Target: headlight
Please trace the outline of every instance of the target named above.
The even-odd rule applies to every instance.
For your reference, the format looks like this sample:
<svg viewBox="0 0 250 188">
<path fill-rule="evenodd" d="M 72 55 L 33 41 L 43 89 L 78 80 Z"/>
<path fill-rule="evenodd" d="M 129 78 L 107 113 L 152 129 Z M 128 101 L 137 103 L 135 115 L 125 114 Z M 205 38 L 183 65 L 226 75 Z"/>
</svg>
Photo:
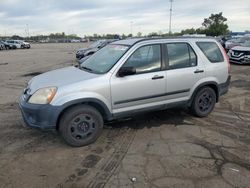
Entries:
<svg viewBox="0 0 250 188">
<path fill-rule="evenodd" d="M 28 102 L 34 104 L 49 104 L 51 102 L 54 97 L 56 93 L 57 89 L 56 87 L 50 87 L 46 88 L 43 88 L 36 91 L 30 98 Z"/>
</svg>

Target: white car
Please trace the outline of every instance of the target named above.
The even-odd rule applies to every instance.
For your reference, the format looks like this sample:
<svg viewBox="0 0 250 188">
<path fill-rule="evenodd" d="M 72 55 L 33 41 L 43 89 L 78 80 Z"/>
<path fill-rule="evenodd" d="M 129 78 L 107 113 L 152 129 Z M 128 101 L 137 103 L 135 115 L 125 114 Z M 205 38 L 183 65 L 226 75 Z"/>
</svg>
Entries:
<svg viewBox="0 0 250 188">
<path fill-rule="evenodd" d="M 241 43 L 241 46 L 236 46 L 230 49 L 228 53 L 228 54 L 230 61 L 230 62 L 240 64 L 250 64 L 250 40 L 245 41 L 242 45 Z"/>
<path fill-rule="evenodd" d="M 27 49 L 31 48 L 31 47 L 30 43 L 23 41 L 18 41 L 22 44 L 22 48 L 27 48 Z"/>
<path fill-rule="evenodd" d="M 22 48 L 22 45 L 20 41 L 16 40 L 7 40 L 5 41 L 10 47 L 10 48 L 14 49 L 18 49 Z"/>
</svg>

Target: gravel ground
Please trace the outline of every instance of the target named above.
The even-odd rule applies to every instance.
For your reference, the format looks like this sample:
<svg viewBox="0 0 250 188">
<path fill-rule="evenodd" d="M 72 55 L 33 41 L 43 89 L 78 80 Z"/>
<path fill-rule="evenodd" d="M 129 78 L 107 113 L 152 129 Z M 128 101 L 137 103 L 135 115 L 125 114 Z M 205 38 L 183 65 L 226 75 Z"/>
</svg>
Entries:
<svg viewBox="0 0 250 188">
<path fill-rule="evenodd" d="M 71 43 L 73 44 L 34 44 L 30 50 L 20 50 L 0 51 L 0 175 L 0 187 L 6 188 L 11 187 L 25 188 L 30 187 L 42 188 L 59 187 L 160 187 L 200 188 L 250 187 L 250 66 L 232 65 L 232 80 L 229 93 L 221 98 L 214 111 L 207 118 L 195 118 L 184 109 L 176 109 L 161 111 L 145 114 L 123 121 L 107 124 L 100 138 L 93 144 L 86 147 L 73 148 L 65 144 L 56 132 L 43 132 L 29 128 L 23 125 L 17 102 L 28 80 L 38 74 L 54 69 L 71 65 L 75 63 L 75 53 L 77 49 L 87 44 Z"/>
</svg>

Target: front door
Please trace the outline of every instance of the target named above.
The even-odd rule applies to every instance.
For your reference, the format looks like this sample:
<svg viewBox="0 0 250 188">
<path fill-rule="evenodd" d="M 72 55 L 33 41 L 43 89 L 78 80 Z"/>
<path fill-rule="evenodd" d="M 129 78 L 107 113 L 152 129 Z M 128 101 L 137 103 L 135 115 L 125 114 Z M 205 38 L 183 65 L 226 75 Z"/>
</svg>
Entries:
<svg viewBox="0 0 250 188">
<path fill-rule="evenodd" d="M 154 44 L 140 47 L 134 51 L 134 52 L 127 60 L 122 67 L 134 67 L 136 71 L 135 74 L 122 77 L 117 76 L 117 74 L 113 75 L 111 79 L 111 86 L 112 104 L 113 112 L 114 114 L 118 113 L 127 112 L 133 110 L 149 108 L 156 105 L 161 102 L 164 97 L 166 90 L 165 73 L 162 69 L 161 54 L 161 44 Z"/>
</svg>

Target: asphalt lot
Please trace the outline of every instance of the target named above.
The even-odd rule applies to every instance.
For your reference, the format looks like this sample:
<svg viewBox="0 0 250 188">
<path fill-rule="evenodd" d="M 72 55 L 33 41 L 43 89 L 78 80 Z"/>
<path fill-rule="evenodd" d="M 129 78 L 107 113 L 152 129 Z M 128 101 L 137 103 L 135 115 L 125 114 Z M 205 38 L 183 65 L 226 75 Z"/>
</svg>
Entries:
<svg viewBox="0 0 250 188">
<path fill-rule="evenodd" d="M 56 132 L 43 132 L 25 127 L 22 123 L 22 119 L 18 107 L 18 100 L 27 82 L 33 76 L 53 69 L 73 65 L 75 58 L 75 50 L 87 44 L 73 43 L 69 44 L 34 44 L 30 50 L 18 50 L 0 51 L 0 167 L 0 187 L 6 188 L 11 187 L 17 187 L 21 188 L 34 187 L 38 188 L 49 187 L 146 187 L 206 188 L 210 187 L 217 188 L 231 187 L 250 188 L 250 66 L 232 65 L 232 80 L 229 93 L 221 98 L 213 113 L 207 118 L 195 118 L 184 109 L 175 109 L 155 112 L 138 116 L 128 120 L 107 124 L 101 137 L 93 144 L 87 147 L 73 148 L 65 144 Z"/>
</svg>

